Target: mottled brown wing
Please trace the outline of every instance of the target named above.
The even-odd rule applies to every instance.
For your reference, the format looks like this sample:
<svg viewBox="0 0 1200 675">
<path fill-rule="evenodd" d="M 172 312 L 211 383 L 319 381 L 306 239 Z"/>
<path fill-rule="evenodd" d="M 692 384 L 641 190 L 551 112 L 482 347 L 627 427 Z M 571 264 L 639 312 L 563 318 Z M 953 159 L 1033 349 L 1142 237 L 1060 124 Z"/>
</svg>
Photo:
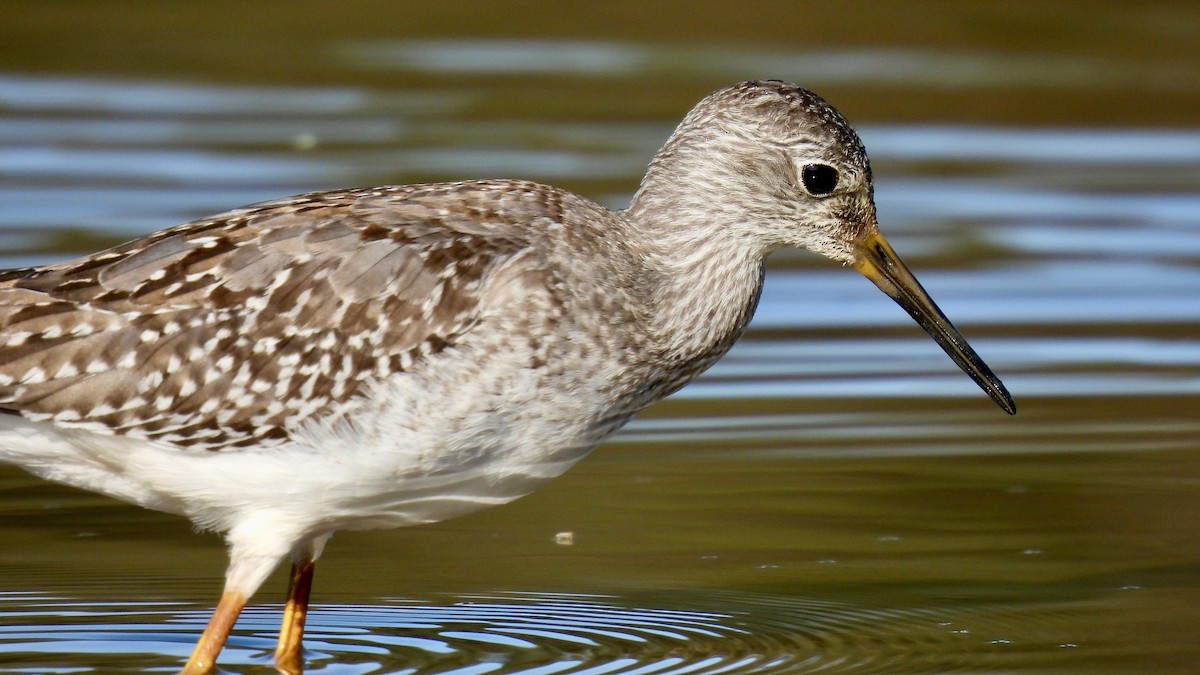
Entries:
<svg viewBox="0 0 1200 675">
<path fill-rule="evenodd" d="M 305 420 L 334 413 L 369 380 L 407 369 L 458 340 L 476 322 L 479 297 L 489 276 L 526 246 L 522 224 L 538 217 L 538 200 L 527 200 L 530 211 L 500 214 L 489 204 L 500 192 L 483 183 L 321 193 L 255 206 L 173 228 L 92 256 L 52 266 L 0 273 L 0 407 L 39 420 L 211 450 L 281 443 Z"/>
</svg>

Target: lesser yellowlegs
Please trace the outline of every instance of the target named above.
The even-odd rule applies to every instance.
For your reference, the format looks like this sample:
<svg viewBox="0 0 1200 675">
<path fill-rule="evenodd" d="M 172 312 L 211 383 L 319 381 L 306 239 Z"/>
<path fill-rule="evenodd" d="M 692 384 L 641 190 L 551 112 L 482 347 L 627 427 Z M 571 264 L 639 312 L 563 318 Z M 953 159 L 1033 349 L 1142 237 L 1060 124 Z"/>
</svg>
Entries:
<svg viewBox="0 0 1200 675">
<path fill-rule="evenodd" d="M 1007 390 L 948 321 L 878 232 L 868 158 L 858 137 L 838 112 L 810 91 L 775 80 L 733 84 L 706 97 L 689 113 L 653 160 L 629 209 L 616 213 L 574 194 L 531 182 L 500 180 L 342 190 L 303 195 L 251 206 L 179 226 L 67 263 L 0 272 L 0 458 L 46 478 L 190 518 L 200 527 L 225 533 L 231 553 L 224 594 L 183 672 L 209 673 L 243 605 L 280 561 L 290 555 L 293 569 L 275 661 L 282 672 L 301 671 L 300 646 L 314 563 L 336 530 L 392 527 L 437 521 L 516 499 L 563 472 L 642 408 L 681 387 L 723 355 L 743 332 L 759 299 L 764 256 L 780 246 L 802 247 L 856 268 L 897 301 L 1006 412 L 1016 412 Z"/>
</svg>

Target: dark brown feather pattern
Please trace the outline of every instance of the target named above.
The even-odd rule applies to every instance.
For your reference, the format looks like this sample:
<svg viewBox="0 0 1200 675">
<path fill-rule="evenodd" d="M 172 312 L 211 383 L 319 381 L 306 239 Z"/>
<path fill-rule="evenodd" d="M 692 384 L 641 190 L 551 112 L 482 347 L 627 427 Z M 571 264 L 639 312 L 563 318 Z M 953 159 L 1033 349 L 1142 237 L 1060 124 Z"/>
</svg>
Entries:
<svg viewBox="0 0 1200 675">
<path fill-rule="evenodd" d="M 558 222 L 560 199 L 551 187 L 507 181 L 335 191 L 266 203 L 185 224 L 76 261 L 0 273 L 0 406 L 34 419 L 212 450 L 278 444 L 307 419 L 334 414 L 369 381 L 381 379 L 453 344 L 473 326 L 486 279 L 527 246 L 529 223 Z M 513 209 L 513 189 L 543 193 Z"/>
</svg>

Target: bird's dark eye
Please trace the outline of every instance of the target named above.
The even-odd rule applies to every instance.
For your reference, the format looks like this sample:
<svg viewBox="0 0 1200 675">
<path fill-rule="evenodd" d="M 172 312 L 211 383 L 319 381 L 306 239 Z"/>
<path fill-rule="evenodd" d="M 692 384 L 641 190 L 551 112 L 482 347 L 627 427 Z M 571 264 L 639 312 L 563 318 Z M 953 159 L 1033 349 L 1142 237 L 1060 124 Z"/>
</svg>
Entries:
<svg viewBox="0 0 1200 675">
<path fill-rule="evenodd" d="M 802 169 L 802 180 L 805 188 L 812 196 L 825 196 L 831 194 L 837 187 L 839 176 L 837 169 L 825 164 L 807 164 Z"/>
</svg>

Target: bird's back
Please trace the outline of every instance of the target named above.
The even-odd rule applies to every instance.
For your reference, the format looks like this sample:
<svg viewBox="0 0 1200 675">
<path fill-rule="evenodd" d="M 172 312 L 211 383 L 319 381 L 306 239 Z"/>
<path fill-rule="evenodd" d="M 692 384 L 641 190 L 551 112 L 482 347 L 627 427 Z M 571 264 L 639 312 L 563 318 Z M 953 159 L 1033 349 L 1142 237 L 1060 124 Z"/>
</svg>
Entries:
<svg viewBox="0 0 1200 675">
<path fill-rule="evenodd" d="M 325 192 L 256 205 L 169 229 L 109 250 L 61 264 L 0 273 L 0 407 L 32 419 L 104 433 L 129 435 L 184 448 L 221 450 L 285 443 L 306 420 L 334 414 L 368 384 L 408 370 L 460 342 L 478 323 L 504 269 L 523 257 L 522 283 L 536 283 L 547 232 L 538 230 L 558 221 L 556 190 L 534 184 L 482 182 Z"/>
</svg>

